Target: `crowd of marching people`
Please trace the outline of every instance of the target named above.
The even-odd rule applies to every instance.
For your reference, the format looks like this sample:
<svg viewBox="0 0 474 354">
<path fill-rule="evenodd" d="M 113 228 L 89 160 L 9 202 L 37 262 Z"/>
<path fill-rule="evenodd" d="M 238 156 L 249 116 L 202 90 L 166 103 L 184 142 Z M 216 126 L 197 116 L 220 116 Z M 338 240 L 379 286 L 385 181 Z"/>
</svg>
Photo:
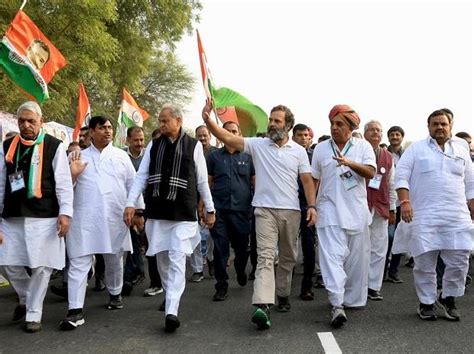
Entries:
<svg viewBox="0 0 474 354">
<path fill-rule="evenodd" d="M 227 121 L 221 127 L 211 118 L 212 102 L 207 102 L 202 112 L 203 124 L 195 129 L 195 139 L 183 130 L 183 114 L 177 106 L 164 105 L 159 115 L 157 128 L 148 144 L 142 127 L 131 127 L 127 133 L 127 149 L 112 146 L 114 131 L 110 118 L 95 115 L 81 131 L 79 140 L 66 147 L 61 141 L 44 132 L 42 109 L 34 102 L 25 102 L 17 110 L 19 133 L 6 138 L 0 148 L 0 269 L 19 297 L 12 320 L 25 320 L 25 331 L 32 333 L 40 331 L 43 303 L 53 272 L 62 271 L 62 284 L 50 286 L 51 292 L 67 299 L 68 306 L 60 325 L 60 330 L 74 330 L 85 323 L 86 290 L 91 279 L 95 278 L 95 291 L 108 291 L 107 310 L 118 310 L 124 307 L 123 296 L 129 295 L 136 284 L 145 279 L 145 253 L 150 283 L 143 295 L 152 297 L 164 291 L 164 300 L 159 309 L 165 313 L 164 329 L 172 333 L 181 326 L 178 314 L 180 300 L 185 290 L 187 257 L 191 260 L 191 282 L 202 282 L 205 266 L 215 281 L 214 301 L 225 301 L 229 295 L 229 265 L 233 264 L 238 285 L 244 286 L 253 279 L 251 322 L 259 329 L 271 328 L 271 311 L 290 312 L 292 279 L 300 248 L 303 255 L 303 275 L 299 296 L 304 301 L 314 300 L 313 288 L 325 288 L 331 308 L 330 324 L 337 329 L 349 321 L 344 309 L 365 307 L 368 300 L 382 301 L 382 281 L 402 283 L 399 273 L 401 254 L 409 254 L 419 303 L 417 313 L 421 320 L 436 320 L 439 314 L 453 322 L 461 319 L 455 300 L 464 294 L 474 238 L 474 191 L 473 154 L 470 134 L 462 132 L 453 135 L 454 114 L 446 108 L 436 110 L 427 117 L 428 137 L 403 148 L 404 130 L 401 126 L 384 127 L 378 120 L 369 120 L 362 128 L 359 115 L 349 105 L 336 105 L 329 112 L 329 135 L 322 135 L 316 143 L 312 128 L 297 123 L 290 109 L 282 105 L 275 106 L 270 113 L 267 130 L 254 138 L 243 138 L 238 122 Z M 211 145 L 212 135 L 223 145 L 218 148 Z M 383 147 L 382 140 L 385 133 L 390 145 Z"/>
</svg>

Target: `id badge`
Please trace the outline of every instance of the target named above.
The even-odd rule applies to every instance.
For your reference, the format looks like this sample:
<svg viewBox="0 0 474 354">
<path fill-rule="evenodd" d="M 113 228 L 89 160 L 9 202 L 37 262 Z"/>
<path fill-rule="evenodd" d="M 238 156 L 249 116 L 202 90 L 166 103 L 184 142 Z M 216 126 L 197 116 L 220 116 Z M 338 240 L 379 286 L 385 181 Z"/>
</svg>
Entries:
<svg viewBox="0 0 474 354">
<path fill-rule="evenodd" d="M 10 184 L 11 190 L 13 192 L 15 192 L 24 188 L 25 188 L 25 184 L 23 176 L 23 170 L 22 172 L 21 170 L 11 174 L 8 176 Z"/>
<path fill-rule="evenodd" d="M 357 186 L 357 182 L 354 176 L 351 171 L 348 171 L 341 174 L 340 177 L 342 181 L 344 188 L 348 191 L 353 188 Z"/>
<path fill-rule="evenodd" d="M 376 174 L 373 178 L 369 180 L 368 187 L 373 188 L 371 189 L 379 190 L 380 188 L 381 183 L 382 179 L 382 175 L 380 174 Z"/>
</svg>

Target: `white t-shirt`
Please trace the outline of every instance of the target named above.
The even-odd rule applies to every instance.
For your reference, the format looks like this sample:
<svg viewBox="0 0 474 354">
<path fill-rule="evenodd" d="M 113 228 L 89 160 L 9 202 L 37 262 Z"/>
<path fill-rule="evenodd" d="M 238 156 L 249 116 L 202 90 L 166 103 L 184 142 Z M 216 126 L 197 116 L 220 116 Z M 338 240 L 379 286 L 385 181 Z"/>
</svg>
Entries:
<svg viewBox="0 0 474 354">
<path fill-rule="evenodd" d="M 280 209 L 300 210 L 298 195 L 298 186 L 297 179 L 300 173 L 310 173 L 311 171 L 308 161 L 308 156 L 304 148 L 289 139 L 287 143 L 280 147 L 269 138 L 244 138 L 245 145 L 244 152 L 252 155 L 256 174 L 256 181 L 255 192 L 252 204 L 255 207 L 262 207 Z"/>
<path fill-rule="evenodd" d="M 319 143 L 315 148 L 311 166 L 312 176 L 320 182 L 317 200 L 317 227 L 335 226 L 339 226 L 344 229 L 357 231 L 362 229 L 370 223 L 371 219 L 367 201 L 366 183 L 365 178 L 351 170 L 346 166 L 337 166 L 338 162 L 332 158 L 335 156 L 335 151 L 332 146 L 332 139 Z M 350 139 L 343 151 L 349 160 L 376 168 L 376 159 L 374 151 L 372 147 L 367 141 L 360 139 Z M 346 190 L 341 179 L 340 175 L 347 171 L 351 171 L 354 178 L 357 184 L 353 189 Z M 352 141 L 352 146 L 347 145 Z"/>
</svg>

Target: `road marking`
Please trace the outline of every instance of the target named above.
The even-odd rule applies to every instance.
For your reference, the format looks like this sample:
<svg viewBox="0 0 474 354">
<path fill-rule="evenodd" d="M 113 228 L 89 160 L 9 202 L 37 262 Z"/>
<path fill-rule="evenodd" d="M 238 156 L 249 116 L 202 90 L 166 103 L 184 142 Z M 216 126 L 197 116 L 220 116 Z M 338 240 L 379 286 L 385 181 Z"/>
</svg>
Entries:
<svg viewBox="0 0 474 354">
<path fill-rule="evenodd" d="M 330 354 L 341 354 L 342 352 L 335 338 L 332 333 L 333 332 L 318 332 L 318 336 L 324 349 L 324 352 Z"/>
</svg>

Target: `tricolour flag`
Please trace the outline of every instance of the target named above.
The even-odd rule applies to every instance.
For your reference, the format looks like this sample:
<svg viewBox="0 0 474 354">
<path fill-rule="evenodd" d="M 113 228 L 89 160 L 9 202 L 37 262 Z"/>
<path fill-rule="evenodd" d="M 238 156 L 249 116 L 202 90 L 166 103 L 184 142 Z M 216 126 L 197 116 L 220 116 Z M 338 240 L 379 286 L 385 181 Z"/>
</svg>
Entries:
<svg viewBox="0 0 474 354">
<path fill-rule="evenodd" d="M 254 104 L 249 100 L 237 92 L 225 87 L 217 88 L 213 83 L 206 57 L 198 30 L 197 30 L 197 37 L 199 57 L 204 90 L 208 99 L 212 99 L 214 108 L 216 109 L 216 113 L 221 122 L 232 121 L 237 122 L 241 129 L 242 135 L 247 137 L 251 136 L 255 136 L 257 132 L 266 131 L 268 118 L 267 114 L 258 106 Z"/>
<path fill-rule="evenodd" d="M 76 121 L 75 128 L 73 134 L 73 141 L 77 141 L 81 127 L 88 126 L 91 115 L 91 111 L 88 98 L 83 84 L 81 81 L 79 88 L 79 100 L 77 109 L 76 114 Z"/>
<path fill-rule="evenodd" d="M 0 43 L 0 65 L 10 79 L 24 91 L 35 98 L 38 102 L 42 103 L 49 98 L 48 89 L 47 85 L 52 79 L 56 72 L 66 65 L 66 60 L 59 51 L 48 39 L 28 16 L 24 12 L 20 10 L 8 28 L 6 33 Z"/>
<path fill-rule="evenodd" d="M 149 116 L 147 112 L 138 106 L 138 105 L 133 98 L 127 91 L 124 87 L 123 92 L 123 98 L 119 114 L 118 121 L 118 125 L 114 141 L 114 145 L 120 147 L 125 145 L 126 141 L 126 133 L 128 128 L 134 126 L 138 126 L 142 127 L 144 122 Z"/>
<path fill-rule="evenodd" d="M 127 91 L 124 87 L 123 92 L 123 98 L 120 110 L 119 117 L 119 121 L 120 122 L 127 127 L 137 126 L 142 127 L 144 122 L 148 117 L 148 113 L 139 107 L 133 98 Z"/>
<path fill-rule="evenodd" d="M 261 132 L 266 132 L 267 128 L 268 118 L 267 114 L 258 106 L 254 104 L 245 97 L 237 92 L 225 87 L 216 89 L 212 89 L 213 103 L 219 118 L 222 122 L 231 121 L 238 122 L 243 136 L 248 137 L 256 136 L 256 133 Z"/>
</svg>

